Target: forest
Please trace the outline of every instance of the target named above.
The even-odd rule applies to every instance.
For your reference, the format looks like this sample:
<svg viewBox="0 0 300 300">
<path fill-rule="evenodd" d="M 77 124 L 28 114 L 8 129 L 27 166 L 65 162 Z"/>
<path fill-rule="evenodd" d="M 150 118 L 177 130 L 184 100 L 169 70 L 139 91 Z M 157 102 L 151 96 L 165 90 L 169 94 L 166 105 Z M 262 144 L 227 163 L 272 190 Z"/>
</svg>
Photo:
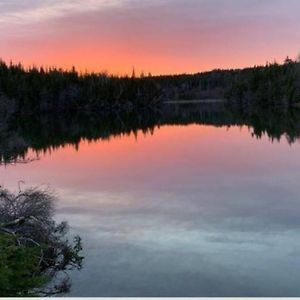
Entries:
<svg viewBox="0 0 300 300">
<path fill-rule="evenodd" d="M 32 67 L 26 68 L 19 64 L 7 64 L 0 60 L 0 117 L 2 121 L 22 116 L 36 116 L 42 114 L 79 115 L 94 115 L 134 111 L 138 113 L 142 110 L 154 110 L 167 100 L 187 100 L 220 99 L 235 105 L 283 108 L 297 105 L 300 100 L 300 61 L 286 58 L 283 64 L 273 63 L 268 63 L 264 66 L 260 66 L 238 70 L 218 70 L 190 75 L 186 74 L 181 75 L 159 76 L 144 75 L 136 76 L 134 70 L 131 76 L 120 77 L 103 73 L 79 73 L 74 67 L 70 70 L 65 70 L 54 68 Z"/>
</svg>

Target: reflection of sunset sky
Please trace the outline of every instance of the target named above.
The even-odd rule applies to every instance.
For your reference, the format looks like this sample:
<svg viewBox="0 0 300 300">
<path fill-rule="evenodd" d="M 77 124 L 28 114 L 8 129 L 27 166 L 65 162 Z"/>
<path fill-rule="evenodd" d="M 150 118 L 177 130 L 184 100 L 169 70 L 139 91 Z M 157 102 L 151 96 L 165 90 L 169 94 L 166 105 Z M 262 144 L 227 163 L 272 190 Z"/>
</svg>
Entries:
<svg viewBox="0 0 300 300">
<path fill-rule="evenodd" d="M 116 191 L 121 192 L 128 189 L 133 190 L 143 189 L 156 190 L 171 185 L 174 189 L 186 186 L 196 185 L 200 178 L 205 181 L 210 180 L 208 175 L 213 173 L 216 181 L 239 174 L 247 176 L 263 175 L 268 176 L 276 169 L 293 168 L 294 160 L 284 160 L 282 154 L 286 151 L 293 153 L 297 151 L 299 147 L 295 144 L 291 149 L 283 137 L 281 143 L 276 142 L 272 144 L 265 135 L 260 142 L 251 136 L 251 131 L 246 127 L 218 128 L 211 126 L 188 125 L 190 126 L 165 126 L 154 130 L 154 134 L 143 134 L 140 130 L 137 136 L 132 135 L 119 136 L 106 141 L 90 142 L 84 141 L 80 143 L 77 151 L 74 146 L 69 146 L 43 154 L 39 154 L 40 160 L 25 165 L 11 166 L 1 170 L 1 184 L 14 184 L 11 175 L 17 175 L 16 181 L 23 180 L 30 185 L 48 184 L 55 187 L 62 186 L 66 189 L 75 187 L 83 191 Z M 35 157 L 35 154 L 30 151 L 27 157 Z M 274 161 L 274 155 L 278 155 L 280 159 Z"/>
<path fill-rule="evenodd" d="M 218 128 L 211 126 L 185 126 L 165 126 L 155 130 L 153 135 L 143 135 L 140 131 L 136 139 L 134 135 L 112 138 L 108 141 L 86 142 L 80 143 L 78 150 L 70 146 L 42 155 L 40 160 L 29 164 L 0 168 L 0 185 L 16 190 L 18 180 L 24 180 L 27 186 L 49 185 L 59 196 L 56 218 L 68 221 L 76 233 L 80 234 L 83 239 L 85 261 L 83 271 L 72 275 L 72 296 L 139 296 L 143 295 L 186 296 L 245 296 L 300 295 L 298 280 L 300 273 L 299 265 L 300 193 L 299 179 L 300 175 L 299 142 L 290 146 L 285 139 L 271 143 L 265 135 L 260 141 L 252 137 L 247 127 Z"/>
<path fill-rule="evenodd" d="M 39 1 L 35 0 L 24 1 L 14 0 L 0 2 L 0 28 L 0 56 L 6 60 L 20 61 L 26 64 L 53 65 L 68 67 L 74 65 L 83 72 L 85 69 L 98 71 L 105 70 L 115 73 L 130 73 L 134 65 L 138 72 L 167 73 L 194 72 L 216 68 L 240 67 L 257 64 L 263 64 L 274 59 L 281 61 L 287 56 L 295 57 L 300 49 L 300 19 L 298 15 L 300 4 L 299 0 L 240 0 L 189 0 L 185 1 L 175 0 L 117 0 L 113 1 L 93 0 L 60 1 L 56 0 Z"/>
</svg>

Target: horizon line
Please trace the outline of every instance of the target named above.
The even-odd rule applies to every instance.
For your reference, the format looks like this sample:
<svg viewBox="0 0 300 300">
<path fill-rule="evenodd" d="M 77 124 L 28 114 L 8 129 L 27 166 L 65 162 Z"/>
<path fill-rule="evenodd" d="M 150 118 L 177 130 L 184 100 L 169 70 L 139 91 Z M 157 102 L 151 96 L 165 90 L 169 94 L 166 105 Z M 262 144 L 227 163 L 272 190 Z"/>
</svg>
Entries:
<svg viewBox="0 0 300 300">
<path fill-rule="evenodd" d="M 71 66 L 64 66 L 64 67 L 53 64 L 52 65 L 42 64 L 39 65 L 34 63 L 28 64 L 24 64 L 20 61 L 16 62 L 12 59 L 6 60 L 0 56 L 0 62 L 4 63 L 8 66 L 21 66 L 27 73 L 31 70 L 35 69 L 39 70 L 44 69 L 47 71 L 55 70 L 68 73 L 75 71 L 79 76 L 92 75 L 99 75 L 111 77 L 134 77 L 138 78 L 147 77 L 154 77 L 173 76 L 188 75 L 190 76 L 200 74 L 210 73 L 216 71 L 231 71 L 249 69 L 249 68 L 264 67 L 274 64 L 283 65 L 286 60 L 290 60 L 296 63 L 300 63 L 300 54 L 295 58 L 291 58 L 287 55 L 282 62 L 278 62 L 275 58 L 271 62 L 267 60 L 264 64 L 245 65 L 241 67 L 226 68 L 215 68 L 204 70 L 200 70 L 197 72 L 168 73 L 153 74 L 153 72 L 141 71 L 137 74 L 135 70 L 137 66 L 133 66 L 131 73 L 114 73 L 104 69 L 105 70 L 99 71 L 89 70 L 86 67 L 84 70 L 76 68 L 76 65 Z"/>
</svg>

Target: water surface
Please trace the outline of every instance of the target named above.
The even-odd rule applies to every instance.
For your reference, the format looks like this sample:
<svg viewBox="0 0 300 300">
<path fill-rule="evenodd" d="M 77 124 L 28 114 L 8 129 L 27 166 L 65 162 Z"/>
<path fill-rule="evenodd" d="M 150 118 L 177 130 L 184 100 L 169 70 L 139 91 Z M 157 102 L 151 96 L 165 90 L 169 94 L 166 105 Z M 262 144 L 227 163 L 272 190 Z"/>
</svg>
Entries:
<svg viewBox="0 0 300 300">
<path fill-rule="evenodd" d="M 109 139 L 90 142 L 82 139 L 77 148 L 69 145 L 39 154 L 39 159 L 30 163 L 4 166 L 0 167 L 0 185 L 16 190 L 18 180 L 24 180 L 27 186 L 44 185 L 54 189 L 59 197 L 57 205 L 57 218 L 67 220 L 72 227 L 73 232 L 80 234 L 83 239 L 85 260 L 83 271 L 71 273 L 73 284 L 70 296 L 300 296 L 300 217 L 300 175 L 299 142 L 289 144 L 283 135 L 280 140 L 273 141 L 264 134 L 260 140 L 252 135 L 252 130 L 245 126 L 218 127 L 192 124 L 184 126 L 163 126 L 148 134 L 138 131 L 137 135 L 133 134 L 116 136 Z M 28 156 L 35 157 L 35 153 L 30 149 Z"/>
</svg>

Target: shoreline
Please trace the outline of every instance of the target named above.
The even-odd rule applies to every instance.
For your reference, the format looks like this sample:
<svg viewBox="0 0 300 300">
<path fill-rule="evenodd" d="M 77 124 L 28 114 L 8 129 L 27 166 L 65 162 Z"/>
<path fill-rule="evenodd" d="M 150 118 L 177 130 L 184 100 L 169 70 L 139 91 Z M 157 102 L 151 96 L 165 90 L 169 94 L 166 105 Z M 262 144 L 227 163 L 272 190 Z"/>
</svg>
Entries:
<svg viewBox="0 0 300 300">
<path fill-rule="evenodd" d="M 192 100 L 171 100 L 165 101 L 162 103 L 167 104 L 199 104 L 204 103 L 202 104 L 219 103 L 224 103 L 227 101 L 224 99 L 196 99 Z"/>
</svg>

